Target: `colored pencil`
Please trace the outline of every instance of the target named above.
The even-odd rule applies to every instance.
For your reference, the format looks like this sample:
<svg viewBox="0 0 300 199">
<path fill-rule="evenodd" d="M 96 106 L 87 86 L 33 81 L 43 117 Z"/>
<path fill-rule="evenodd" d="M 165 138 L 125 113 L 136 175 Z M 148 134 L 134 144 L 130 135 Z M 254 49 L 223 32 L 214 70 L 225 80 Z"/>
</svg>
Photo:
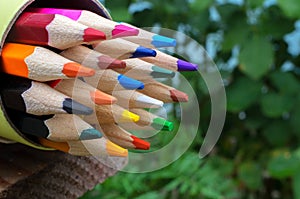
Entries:
<svg viewBox="0 0 300 199">
<path fill-rule="evenodd" d="M 49 86 L 43 83 L 32 81 L 27 79 L 10 76 L 1 75 L 1 81 L 2 81 L 0 90 L 3 103 L 9 108 L 16 110 L 22 111 L 30 114 L 37 115 L 44 115 L 65 113 L 72 114 L 80 114 L 85 115 L 92 114 L 93 110 L 75 101 L 63 94 L 53 89 Z"/>
<path fill-rule="evenodd" d="M 114 70 L 131 78 L 138 79 L 136 80 L 141 80 L 157 78 L 172 78 L 175 76 L 175 72 L 162 68 L 136 58 L 132 59 L 129 59 L 123 60 L 126 64 L 126 68 L 118 68 L 120 69 L 115 68 Z"/>
<path fill-rule="evenodd" d="M 93 87 L 79 79 L 66 79 L 62 80 L 57 80 L 49 82 L 48 83 L 51 87 L 64 94 L 71 97 L 75 100 L 89 107 L 93 107 L 95 105 L 93 104 L 103 105 L 107 105 L 115 103 L 117 101 L 116 98 L 101 91 Z"/>
<path fill-rule="evenodd" d="M 14 42 L 28 44 L 47 46 L 53 47 L 62 50 L 74 46 L 81 44 L 104 40 L 107 38 L 104 33 L 98 30 L 89 27 L 74 21 L 64 16 L 56 14 L 49 14 L 37 13 L 23 12 L 20 17 L 19 17 L 10 31 L 9 40 Z"/>
<path fill-rule="evenodd" d="M 71 154 L 71 155 L 82 156 L 107 157 L 106 156 L 128 157 L 128 151 L 125 149 L 115 144 L 103 137 L 99 139 L 98 139 L 79 141 L 57 142 L 55 142 L 42 138 L 39 139 L 41 145 Z"/>
<path fill-rule="evenodd" d="M 32 8 L 28 10 L 31 12 L 35 12 L 49 14 L 59 14 L 67 17 L 73 20 L 85 25 L 99 30 L 105 33 L 107 38 L 109 39 L 113 38 L 138 35 L 139 31 L 137 28 L 127 26 L 127 25 L 123 24 L 119 24 L 89 11 L 85 10 L 62 9 L 53 8 Z"/>
<path fill-rule="evenodd" d="M 139 32 L 139 34 L 135 36 L 129 37 L 124 37 L 123 39 L 140 45 L 143 46 L 150 48 L 170 47 L 172 47 L 176 46 L 176 40 L 172 38 L 167 37 L 150 32 L 142 29 L 138 28 Z M 125 25 L 126 25 L 132 28 L 137 28 L 129 24 L 121 22 L 123 23 L 120 24 Z"/>
<path fill-rule="evenodd" d="M 18 122 L 22 133 L 33 135 L 42 138 L 46 138 L 53 141 L 61 142 L 81 140 L 88 140 L 101 138 L 102 134 L 97 130 L 92 127 L 92 126 L 85 122 L 79 117 L 75 115 L 67 114 L 60 114 L 44 116 L 35 116 L 27 114 L 28 115 L 19 116 L 19 120 Z"/>
<path fill-rule="evenodd" d="M 92 69 L 84 67 L 79 64 L 69 60 L 45 48 L 27 45 L 11 43 L 6 43 L 2 51 L 2 56 L 0 57 L 1 63 L 1 71 L 8 74 L 24 77 L 34 80 L 39 81 L 49 81 L 49 80 L 70 78 L 80 76 L 91 76 L 95 74 L 95 71 Z"/>
<path fill-rule="evenodd" d="M 162 107 L 164 103 L 161 101 L 148 96 L 140 93 L 136 91 L 132 90 L 125 90 L 121 91 L 115 91 L 111 93 L 112 95 L 118 99 L 117 102 L 117 104 L 125 108 L 158 108 Z"/>
<path fill-rule="evenodd" d="M 141 82 L 118 73 L 110 69 L 106 69 L 108 70 L 98 70 L 94 76 L 88 78 L 84 78 L 85 81 L 91 85 L 102 91 L 106 92 L 111 91 L 118 90 L 131 89 L 129 90 L 139 89 L 139 90 L 144 88 L 144 84 Z"/>
<path fill-rule="evenodd" d="M 131 134 L 119 126 L 115 124 L 105 124 L 100 127 L 106 137 L 111 141 L 120 146 L 124 148 L 131 149 L 135 149 L 148 150 L 150 147 L 150 143 L 135 136 Z"/>
<path fill-rule="evenodd" d="M 103 54 L 96 51 L 94 51 L 86 47 L 82 46 L 76 46 L 68 49 L 67 49 L 59 54 L 62 55 L 62 56 L 78 63 L 80 63 L 91 68 L 96 69 L 108 69 L 121 68 L 125 68 L 127 64 L 123 61 L 115 59 Z"/>
<path fill-rule="evenodd" d="M 144 94 L 159 100 L 163 101 L 164 103 L 181 102 L 186 102 L 188 101 L 188 97 L 186 93 L 180 91 L 174 88 L 161 83 L 153 80 L 151 81 L 145 81 L 144 84 L 144 89 L 138 91 Z"/>
<path fill-rule="evenodd" d="M 95 114 L 84 116 L 83 119 L 90 124 L 94 124 L 98 123 L 100 124 L 117 123 L 136 122 L 139 120 L 139 116 L 115 104 L 111 105 L 100 105 L 102 106 L 96 105 L 95 108 Z"/>
<path fill-rule="evenodd" d="M 194 71 L 198 70 L 198 65 L 182 60 L 169 55 L 158 50 L 155 50 L 157 55 L 155 56 L 157 57 L 148 57 L 140 58 L 143 60 L 147 62 L 151 63 L 155 65 L 169 70 L 176 71 Z"/>
<path fill-rule="evenodd" d="M 164 118 L 157 116 L 143 109 L 130 109 L 130 111 L 140 116 L 140 120 L 134 123 L 128 123 L 128 125 L 119 124 L 123 127 L 128 130 L 139 130 L 144 128 L 146 131 L 146 129 L 167 131 L 173 131 L 174 127 L 173 123 L 164 119 Z"/>
<path fill-rule="evenodd" d="M 150 57 L 155 57 L 156 55 L 156 51 L 152 49 L 146 48 L 131 42 L 118 38 L 116 39 L 108 40 L 99 42 L 93 45 L 94 49 L 94 50 L 107 55 L 113 58 L 124 60 L 123 59 L 133 58 Z"/>
</svg>

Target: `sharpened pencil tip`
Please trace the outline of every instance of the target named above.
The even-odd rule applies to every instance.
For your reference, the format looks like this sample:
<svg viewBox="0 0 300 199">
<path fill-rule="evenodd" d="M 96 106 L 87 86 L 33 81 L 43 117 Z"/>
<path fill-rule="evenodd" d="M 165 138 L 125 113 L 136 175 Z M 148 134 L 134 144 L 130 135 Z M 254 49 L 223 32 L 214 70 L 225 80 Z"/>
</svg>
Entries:
<svg viewBox="0 0 300 199">
<path fill-rule="evenodd" d="M 131 137 L 133 140 L 133 142 L 132 142 L 134 145 L 136 149 L 147 150 L 151 149 L 150 148 L 150 143 L 146 141 L 132 135 Z"/>
<path fill-rule="evenodd" d="M 90 108 L 79 103 L 75 101 L 70 98 L 66 98 L 63 103 L 63 110 L 67 111 L 66 112 L 66 113 L 73 114 L 85 115 L 89 115 L 93 113 L 93 110 Z"/>
<path fill-rule="evenodd" d="M 175 89 L 171 90 L 170 91 L 170 95 L 171 97 L 174 102 L 188 102 L 188 95 L 185 93 Z"/>
<path fill-rule="evenodd" d="M 126 63 L 123 61 L 115 59 L 105 55 L 102 55 L 98 57 L 98 67 L 101 69 L 109 69 L 120 68 L 124 68 L 126 67 Z"/>
<path fill-rule="evenodd" d="M 128 150 L 121 147 L 108 140 L 106 142 L 106 147 L 107 153 L 111 156 L 123 157 L 127 157 L 128 155 Z"/>
<path fill-rule="evenodd" d="M 146 48 L 141 46 L 137 48 L 135 52 L 134 52 L 130 58 L 134 58 L 149 57 L 155 57 L 157 53 L 156 52 L 155 50 L 148 48 Z"/>
<path fill-rule="evenodd" d="M 198 65 L 188 62 L 179 59 L 177 62 L 178 71 L 197 71 L 198 69 Z"/>
<path fill-rule="evenodd" d="M 102 105 L 108 105 L 116 103 L 117 99 L 114 97 L 98 90 L 97 90 L 93 92 L 90 92 L 90 95 L 92 99 L 95 103 L 95 104 Z"/>
<path fill-rule="evenodd" d="M 176 40 L 172 38 L 167 37 L 159 35 L 154 35 L 152 38 L 152 42 L 151 44 L 157 48 L 164 47 L 172 47 L 176 46 Z"/>
<path fill-rule="evenodd" d="M 153 72 L 151 72 L 151 76 L 154 78 L 173 78 L 175 76 L 175 72 L 174 72 L 170 70 L 165 69 L 157 66 L 152 66 L 152 68 Z"/>
<path fill-rule="evenodd" d="M 91 129 L 86 129 L 82 131 L 80 136 L 79 139 L 82 140 L 88 140 L 97 139 L 103 137 L 103 135 L 97 130 L 93 128 L 89 128 Z"/>
<path fill-rule="evenodd" d="M 158 130 L 167 131 L 173 131 L 174 127 L 173 123 L 162 118 L 155 118 L 153 121 L 152 125 L 151 125 L 154 129 Z"/>
<path fill-rule="evenodd" d="M 62 72 L 68 77 L 75 77 L 79 76 L 80 77 L 84 77 L 93 76 L 95 74 L 95 70 L 94 70 L 90 68 L 85 67 L 77 63 L 73 62 L 72 62 L 64 65 Z"/>
<path fill-rule="evenodd" d="M 144 88 L 144 84 L 143 83 L 139 81 L 128 77 L 124 75 L 119 75 L 118 78 L 119 84 L 123 86 L 124 88 L 132 90 L 137 89 L 142 89 Z"/>
<path fill-rule="evenodd" d="M 142 95 L 140 96 L 136 99 L 137 103 L 146 104 L 149 106 L 151 106 L 153 108 L 157 108 L 162 107 L 164 103 L 161 101 L 153 98 L 146 95 Z"/>
<path fill-rule="evenodd" d="M 123 37 L 130 36 L 137 36 L 139 34 L 139 30 L 135 28 L 134 28 L 121 24 L 117 25 L 116 24 L 114 31 L 113 29 L 112 34 L 113 38 Z"/>
<path fill-rule="evenodd" d="M 102 32 L 93 28 L 88 28 L 84 30 L 84 37 L 83 35 L 84 42 L 91 42 L 95 41 L 104 40 L 106 39 L 106 37 L 105 33 Z"/>
<path fill-rule="evenodd" d="M 140 116 L 133 113 L 127 110 L 124 110 L 122 114 L 121 122 L 138 122 L 140 118 Z"/>
</svg>

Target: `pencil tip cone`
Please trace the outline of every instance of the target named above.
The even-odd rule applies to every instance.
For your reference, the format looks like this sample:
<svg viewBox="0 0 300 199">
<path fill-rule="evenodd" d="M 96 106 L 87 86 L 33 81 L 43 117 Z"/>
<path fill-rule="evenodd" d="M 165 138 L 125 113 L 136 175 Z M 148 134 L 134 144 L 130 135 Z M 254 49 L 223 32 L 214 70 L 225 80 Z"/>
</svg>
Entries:
<svg viewBox="0 0 300 199">
<path fill-rule="evenodd" d="M 97 130 L 93 128 L 89 128 L 91 129 L 86 129 L 82 131 L 80 136 L 79 139 L 82 140 L 88 140 L 97 139 L 103 137 L 103 135 Z"/>
<path fill-rule="evenodd" d="M 105 55 L 101 55 L 100 57 L 99 55 L 98 62 L 98 67 L 101 69 L 109 69 L 120 68 L 124 68 L 126 67 L 126 63 L 123 61 L 115 59 Z"/>
<path fill-rule="evenodd" d="M 88 28 L 86 29 L 85 29 L 83 38 L 84 40 L 84 42 L 91 42 L 101 40 L 105 40 L 106 38 L 106 37 L 105 33 L 102 32 L 93 28 Z"/>
<path fill-rule="evenodd" d="M 95 103 L 95 104 L 102 105 L 107 105 L 114 104 L 117 100 L 116 98 L 112 96 L 98 90 L 95 91 L 90 93 L 90 95 L 92 99 Z"/>
<path fill-rule="evenodd" d="M 140 116 L 133 113 L 127 110 L 124 110 L 122 114 L 122 122 L 135 122 L 139 121 L 140 117 Z"/>
<path fill-rule="evenodd" d="M 120 25 L 116 25 L 114 30 L 112 32 L 113 38 L 123 37 L 130 36 L 135 36 L 139 34 L 139 30 L 135 28 L 130 27 L 122 24 L 118 24 Z"/>
<path fill-rule="evenodd" d="M 150 148 L 150 143 L 137 137 L 133 136 L 130 137 L 133 139 L 133 142 L 132 142 L 134 145 L 136 149 L 147 150 L 151 149 Z"/>
<path fill-rule="evenodd" d="M 63 103 L 63 111 L 64 109 L 67 113 L 71 114 L 88 115 L 92 114 L 93 112 L 94 111 L 90 108 L 79 103 L 75 101 L 70 98 L 66 98 Z"/>
<path fill-rule="evenodd" d="M 177 61 L 178 71 L 197 71 L 198 69 L 198 65 L 178 59 L 180 60 Z"/>
<path fill-rule="evenodd" d="M 124 88 L 132 90 L 137 89 L 142 89 L 144 88 L 144 84 L 143 83 L 139 81 L 128 77 L 124 75 L 119 75 L 118 78 L 119 84 L 123 86 Z"/>
<path fill-rule="evenodd" d="M 165 131 L 173 131 L 174 127 L 173 123 L 162 118 L 155 118 L 153 121 L 153 122 L 151 126 L 155 129 Z"/>
<path fill-rule="evenodd" d="M 141 47 L 138 47 L 134 53 L 133 53 L 131 58 L 135 58 L 148 57 L 155 57 L 157 53 L 156 52 L 155 50 L 143 47 L 139 46 Z"/>
<path fill-rule="evenodd" d="M 187 94 L 175 89 L 174 90 L 170 90 L 170 94 L 173 101 L 176 102 L 187 102 L 188 100 L 188 96 Z"/>
<path fill-rule="evenodd" d="M 176 40 L 172 38 L 167 37 L 159 35 L 154 35 L 152 38 L 152 45 L 156 47 L 156 48 L 163 47 L 172 47 L 176 46 Z"/>
<path fill-rule="evenodd" d="M 175 72 L 173 72 L 173 71 L 158 67 L 159 66 L 152 66 L 152 68 L 153 72 L 151 72 L 151 76 L 154 78 L 173 78 L 175 76 Z"/>
<path fill-rule="evenodd" d="M 93 76 L 95 74 L 95 70 L 85 67 L 77 63 L 73 62 L 74 63 L 68 63 L 64 65 L 62 73 L 63 72 L 66 76 L 71 77 L 75 77 L 79 76 L 80 77 L 84 77 Z"/>
<path fill-rule="evenodd" d="M 123 157 L 127 157 L 128 155 L 128 150 L 121 147 L 115 144 L 108 140 L 106 142 L 106 147 L 107 153 L 111 156 Z"/>
<path fill-rule="evenodd" d="M 146 95 L 142 95 L 137 98 L 137 103 L 145 104 L 146 105 L 150 106 L 154 108 L 158 108 L 163 106 L 164 103 L 161 101 L 153 98 Z"/>
</svg>

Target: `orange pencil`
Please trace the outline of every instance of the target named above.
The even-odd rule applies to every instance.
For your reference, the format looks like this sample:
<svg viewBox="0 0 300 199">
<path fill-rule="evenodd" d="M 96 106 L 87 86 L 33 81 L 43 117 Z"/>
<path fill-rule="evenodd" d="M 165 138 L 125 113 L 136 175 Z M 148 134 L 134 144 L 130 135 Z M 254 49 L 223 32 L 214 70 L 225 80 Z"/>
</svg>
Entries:
<svg viewBox="0 0 300 199">
<path fill-rule="evenodd" d="M 4 45 L 1 57 L 0 56 L 1 70 L 2 72 L 13 75 L 27 78 L 32 80 L 41 81 L 48 81 L 58 79 L 64 79 L 73 78 L 79 76 L 92 76 L 96 73 L 93 69 L 87 68 L 75 62 L 69 60 L 45 48 L 41 47 L 26 45 L 22 44 L 8 43 Z"/>
</svg>

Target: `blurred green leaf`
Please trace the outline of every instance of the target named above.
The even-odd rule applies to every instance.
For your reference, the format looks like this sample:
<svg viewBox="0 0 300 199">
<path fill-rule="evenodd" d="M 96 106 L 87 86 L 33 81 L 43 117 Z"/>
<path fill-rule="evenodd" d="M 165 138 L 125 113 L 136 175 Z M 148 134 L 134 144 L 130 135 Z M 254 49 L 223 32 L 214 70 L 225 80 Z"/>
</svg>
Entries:
<svg viewBox="0 0 300 199">
<path fill-rule="evenodd" d="M 249 189 L 254 190 L 258 190 L 262 185 L 262 170 L 259 165 L 253 162 L 245 162 L 240 165 L 238 169 L 238 176 L 239 178 Z"/>
<path fill-rule="evenodd" d="M 279 6 L 287 16 L 293 18 L 298 18 L 299 20 L 300 16 L 300 1 L 298 0 L 277 0 Z"/>
<path fill-rule="evenodd" d="M 242 111 L 246 109 L 257 100 L 260 95 L 262 86 L 262 83 L 258 81 L 254 81 L 246 77 L 240 77 L 231 85 L 228 88 L 226 93 L 227 95 L 227 107 L 228 111 L 235 112 L 237 112 Z"/>
<path fill-rule="evenodd" d="M 250 7 L 253 8 L 262 6 L 265 0 L 248 0 L 247 2 Z"/>
<path fill-rule="evenodd" d="M 294 155 L 291 154 L 287 152 L 285 153 L 281 153 L 271 159 L 268 164 L 268 170 L 271 176 L 275 178 L 279 178 L 280 179 L 293 176 L 299 169 L 300 163 L 300 159 Z"/>
<path fill-rule="evenodd" d="M 231 51 L 234 46 L 240 44 L 238 45 L 243 44 L 248 36 L 249 32 L 249 26 L 246 21 L 247 20 L 239 17 L 233 18 L 231 22 L 232 24 L 227 32 L 225 32 L 224 39 L 222 45 L 222 49 L 225 51 Z"/>
<path fill-rule="evenodd" d="M 298 93 L 300 89 L 300 85 L 298 80 L 295 76 L 288 72 L 284 72 L 276 71 L 270 75 L 271 81 L 273 84 L 281 93 L 286 94 L 290 94 L 290 95 Z"/>
<path fill-rule="evenodd" d="M 264 137 L 266 138 L 268 142 L 274 146 L 281 147 L 285 145 L 291 136 L 291 132 L 290 132 L 288 127 L 289 127 L 287 122 L 277 121 L 275 120 L 270 123 L 264 128 L 263 133 Z"/>
<path fill-rule="evenodd" d="M 261 99 L 261 108 L 264 115 L 268 117 L 273 118 L 279 117 L 283 114 L 290 111 L 293 106 L 294 102 L 293 103 L 293 98 L 290 98 L 289 96 L 277 94 L 278 93 L 268 93 L 264 95 L 263 95 Z"/>
<path fill-rule="evenodd" d="M 194 2 L 190 3 L 190 9 L 196 12 L 197 12 L 208 9 L 214 2 L 214 0 L 195 0 Z"/>
<path fill-rule="evenodd" d="M 300 184 L 300 171 L 297 171 L 292 178 L 292 183 L 294 198 L 296 199 L 300 199 L 300 188 L 299 190 Z"/>
<path fill-rule="evenodd" d="M 239 56 L 240 66 L 240 70 L 250 77 L 254 79 L 259 79 L 267 73 L 270 69 L 274 61 L 274 53 L 272 44 L 265 38 L 259 36 L 255 36 L 250 39 L 247 40 L 244 44 L 242 48 Z"/>
</svg>

